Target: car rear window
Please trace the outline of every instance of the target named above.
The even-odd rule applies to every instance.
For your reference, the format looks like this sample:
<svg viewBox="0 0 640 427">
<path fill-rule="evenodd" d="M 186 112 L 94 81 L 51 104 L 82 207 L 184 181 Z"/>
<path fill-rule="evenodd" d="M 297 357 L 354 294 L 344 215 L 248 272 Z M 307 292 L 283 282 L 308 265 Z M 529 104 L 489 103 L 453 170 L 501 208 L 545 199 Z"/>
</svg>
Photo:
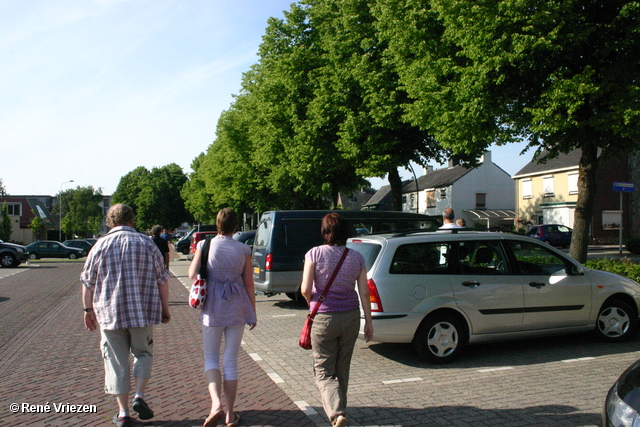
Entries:
<svg viewBox="0 0 640 427">
<path fill-rule="evenodd" d="M 267 247 L 271 233 L 272 221 L 268 220 L 260 223 L 257 229 L 254 241 L 256 247 Z"/>
<path fill-rule="evenodd" d="M 418 243 L 402 245 L 397 248 L 390 267 L 389 274 L 447 274 L 449 271 L 449 264 L 448 260 L 451 247 L 449 243 L 429 242 Z"/>
<path fill-rule="evenodd" d="M 347 243 L 347 247 L 351 249 L 355 250 L 361 253 L 365 260 L 367 271 L 369 271 L 373 265 L 381 249 L 381 245 L 373 242 L 352 241 Z"/>
</svg>

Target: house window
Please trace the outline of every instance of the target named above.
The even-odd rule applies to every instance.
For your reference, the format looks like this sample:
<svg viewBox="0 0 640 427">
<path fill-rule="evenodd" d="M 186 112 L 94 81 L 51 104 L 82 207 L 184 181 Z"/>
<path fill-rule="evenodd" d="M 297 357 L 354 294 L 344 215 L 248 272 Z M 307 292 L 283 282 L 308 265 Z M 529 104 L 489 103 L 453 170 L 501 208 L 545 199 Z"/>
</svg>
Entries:
<svg viewBox="0 0 640 427">
<path fill-rule="evenodd" d="M 441 188 L 440 191 L 440 199 L 442 200 L 446 199 L 447 195 L 447 189 L 445 188 Z"/>
<path fill-rule="evenodd" d="M 620 211 L 616 210 L 602 210 L 602 226 L 604 230 L 619 230 L 621 221 Z"/>
<path fill-rule="evenodd" d="M 523 199 L 529 199 L 533 198 L 532 185 L 532 180 L 530 179 L 523 179 L 522 182 L 522 195 Z"/>
<path fill-rule="evenodd" d="M 427 191 L 426 194 L 426 200 L 427 208 L 435 208 L 436 206 L 436 202 L 435 191 Z"/>
<path fill-rule="evenodd" d="M 567 174 L 568 180 L 568 190 L 570 195 L 578 194 L 578 176 L 579 176 L 578 172 L 572 172 Z"/>
<path fill-rule="evenodd" d="M 476 193 L 476 209 L 485 209 L 486 207 L 486 193 Z"/>
<path fill-rule="evenodd" d="M 7 211 L 9 216 L 20 216 L 22 215 L 22 211 L 21 207 L 22 207 L 21 203 L 12 203 L 14 204 L 7 203 Z"/>
<path fill-rule="evenodd" d="M 547 176 L 543 176 L 543 196 L 546 197 L 553 197 L 554 195 L 554 179 L 553 175 L 549 175 Z"/>
</svg>

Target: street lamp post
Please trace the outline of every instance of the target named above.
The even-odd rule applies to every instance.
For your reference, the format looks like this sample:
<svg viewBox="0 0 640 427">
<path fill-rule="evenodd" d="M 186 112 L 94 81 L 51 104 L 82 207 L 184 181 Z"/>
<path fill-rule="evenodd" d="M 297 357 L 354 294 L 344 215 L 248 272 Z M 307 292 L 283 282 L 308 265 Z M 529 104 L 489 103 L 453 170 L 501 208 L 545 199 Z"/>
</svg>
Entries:
<svg viewBox="0 0 640 427">
<path fill-rule="evenodd" d="M 66 182 L 63 182 L 60 186 L 59 208 L 59 241 L 62 242 L 62 186 L 69 183 L 73 183 L 74 181 L 75 180 L 70 180 Z"/>
</svg>

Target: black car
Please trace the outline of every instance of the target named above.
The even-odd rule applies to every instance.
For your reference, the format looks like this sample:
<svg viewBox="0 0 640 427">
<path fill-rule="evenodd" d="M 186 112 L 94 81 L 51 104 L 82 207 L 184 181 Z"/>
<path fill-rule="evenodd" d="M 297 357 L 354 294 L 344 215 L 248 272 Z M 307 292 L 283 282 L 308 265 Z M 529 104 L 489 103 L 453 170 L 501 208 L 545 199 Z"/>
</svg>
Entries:
<svg viewBox="0 0 640 427">
<path fill-rule="evenodd" d="M 26 247 L 21 245 L 10 243 L 6 243 L 0 240 L 0 266 L 9 268 L 16 267 L 22 263 L 27 261 L 29 253 Z"/>
<path fill-rule="evenodd" d="M 29 259 L 50 258 L 62 258 L 77 259 L 86 256 L 86 252 L 84 250 L 67 246 L 57 241 L 37 241 L 27 246 L 29 253 Z"/>
<path fill-rule="evenodd" d="M 627 368 L 614 384 L 608 392 L 602 417 L 602 427 L 635 427 L 640 425 L 640 359 Z"/>
<path fill-rule="evenodd" d="M 77 248 L 82 249 L 88 254 L 92 248 L 93 244 L 87 240 L 83 239 L 75 239 L 71 240 L 67 240 L 63 242 L 63 246 L 64 245 Z"/>
<path fill-rule="evenodd" d="M 174 248 L 176 252 L 186 255 L 190 254 L 191 244 L 191 238 L 195 232 L 204 231 L 216 231 L 217 227 L 214 225 L 201 225 L 194 228 L 186 235 L 176 242 L 174 244 Z"/>
</svg>

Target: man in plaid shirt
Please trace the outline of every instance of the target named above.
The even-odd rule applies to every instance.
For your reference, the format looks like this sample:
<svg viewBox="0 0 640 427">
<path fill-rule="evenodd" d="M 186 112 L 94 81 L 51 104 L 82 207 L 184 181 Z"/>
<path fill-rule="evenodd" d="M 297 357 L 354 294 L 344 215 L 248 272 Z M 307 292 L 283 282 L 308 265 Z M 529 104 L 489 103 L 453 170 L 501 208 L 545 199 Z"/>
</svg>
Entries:
<svg viewBox="0 0 640 427">
<path fill-rule="evenodd" d="M 98 240 L 89 254 L 80 277 L 83 286 L 84 324 L 89 331 L 100 329 L 105 372 L 105 393 L 115 395 L 120 410 L 112 419 L 118 427 L 134 426 L 130 416 L 128 402 L 130 387 L 129 352 L 134 356 L 133 375 L 135 379 L 136 391 L 132 407 L 142 421 L 154 417 L 153 412 L 144 400 L 144 392 L 151 373 L 153 342 L 153 324 L 170 322 L 168 299 L 168 281 L 170 274 L 156 245 L 148 236 L 138 233 L 134 228 L 133 210 L 125 204 L 116 204 L 109 209 L 106 219 L 107 226 L 111 228 L 110 232 Z"/>
</svg>

